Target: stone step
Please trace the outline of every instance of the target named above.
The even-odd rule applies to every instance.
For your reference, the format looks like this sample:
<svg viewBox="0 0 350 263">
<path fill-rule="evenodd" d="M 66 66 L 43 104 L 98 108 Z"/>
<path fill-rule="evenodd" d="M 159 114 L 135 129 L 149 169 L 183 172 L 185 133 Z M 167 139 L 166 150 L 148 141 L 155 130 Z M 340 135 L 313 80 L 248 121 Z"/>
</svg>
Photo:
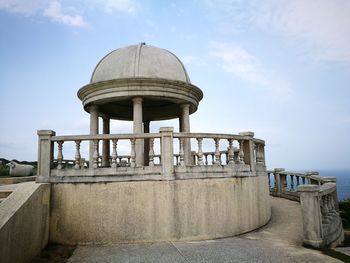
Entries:
<svg viewBox="0 0 350 263">
<path fill-rule="evenodd" d="M 14 190 L 0 190 L 0 198 L 5 198 L 9 196 L 13 191 Z"/>
<path fill-rule="evenodd" d="M 0 203 L 6 199 L 7 198 L 0 198 Z"/>
</svg>

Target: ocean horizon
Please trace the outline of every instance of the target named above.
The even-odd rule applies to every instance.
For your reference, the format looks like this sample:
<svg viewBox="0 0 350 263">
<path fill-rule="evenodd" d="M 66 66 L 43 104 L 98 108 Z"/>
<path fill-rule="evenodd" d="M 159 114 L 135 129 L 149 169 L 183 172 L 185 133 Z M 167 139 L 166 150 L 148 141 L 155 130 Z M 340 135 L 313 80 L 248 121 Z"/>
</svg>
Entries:
<svg viewBox="0 0 350 263">
<path fill-rule="evenodd" d="M 337 183 L 337 189 L 338 201 L 350 198 L 350 170 L 318 170 L 320 176 L 325 177 L 336 177 Z"/>
</svg>

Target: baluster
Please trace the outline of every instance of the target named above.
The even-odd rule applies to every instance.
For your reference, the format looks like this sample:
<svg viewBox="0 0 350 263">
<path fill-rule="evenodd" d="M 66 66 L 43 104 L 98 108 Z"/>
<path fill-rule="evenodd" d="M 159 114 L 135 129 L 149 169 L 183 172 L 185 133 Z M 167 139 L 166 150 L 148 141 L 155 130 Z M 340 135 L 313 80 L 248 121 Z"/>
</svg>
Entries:
<svg viewBox="0 0 350 263">
<path fill-rule="evenodd" d="M 294 176 L 292 175 L 290 175 L 290 191 L 295 191 L 294 186 Z"/>
<path fill-rule="evenodd" d="M 241 140 L 239 142 L 239 149 L 238 158 L 239 156 L 238 160 L 239 158 L 238 163 L 241 164 L 245 164 L 244 161 L 244 155 L 243 146 L 244 142 L 245 141 Z"/>
<path fill-rule="evenodd" d="M 149 166 L 152 166 L 150 167 L 154 166 L 154 154 L 155 156 L 154 149 L 154 138 L 150 138 L 149 141 Z"/>
<path fill-rule="evenodd" d="M 131 159 L 130 167 L 136 167 L 135 160 L 136 156 L 135 147 L 135 143 L 136 139 L 130 139 L 131 143 L 131 150 L 130 159 L 128 158 L 130 160 Z"/>
<path fill-rule="evenodd" d="M 195 138 L 197 139 L 198 147 L 198 165 L 200 166 L 204 165 L 203 158 L 202 144 L 203 138 Z"/>
<path fill-rule="evenodd" d="M 260 144 L 256 144 L 256 162 L 259 163 L 263 163 L 262 150 L 262 145 Z"/>
<path fill-rule="evenodd" d="M 179 149 L 180 162 L 180 166 L 185 166 L 184 155 L 184 138 L 179 138 L 180 150 Z"/>
<path fill-rule="evenodd" d="M 80 140 L 76 140 L 75 142 L 76 146 L 75 159 L 75 163 L 74 168 L 76 169 L 80 169 L 80 161 L 81 157 L 80 152 L 80 145 L 81 141 Z"/>
<path fill-rule="evenodd" d="M 215 143 L 215 159 L 214 164 L 217 165 L 221 165 L 221 160 L 220 156 L 219 143 L 220 139 L 218 138 L 216 138 L 214 139 Z"/>
<path fill-rule="evenodd" d="M 61 141 L 57 141 L 58 147 L 57 161 L 58 165 L 57 164 L 57 169 L 59 169 L 59 170 L 63 168 L 62 164 L 63 158 L 63 152 L 62 154 L 63 143 L 65 142 Z"/>
<path fill-rule="evenodd" d="M 329 212 L 328 210 L 327 199 L 326 197 L 328 196 L 322 196 L 321 199 L 322 203 L 321 208 L 322 217 L 322 221 L 324 224 L 328 224 L 329 222 L 329 218 L 328 214 Z"/>
<path fill-rule="evenodd" d="M 228 162 L 226 163 L 230 164 L 234 164 L 234 156 L 233 143 L 233 139 L 228 139 L 229 144 L 228 153 Z"/>
<path fill-rule="evenodd" d="M 118 156 L 117 151 L 117 147 L 118 139 L 112 139 L 112 162 L 111 166 L 112 168 L 116 168 L 117 166 L 117 160 Z"/>
<path fill-rule="evenodd" d="M 93 168 L 96 168 L 94 169 L 98 168 L 99 158 L 98 146 L 99 140 L 93 140 L 94 151 L 93 154 Z"/>
<path fill-rule="evenodd" d="M 300 181 L 300 177 L 296 175 L 295 177 L 296 179 L 295 183 L 296 181 L 295 188 L 296 190 L 297 188 L 300 183 L 299 179 Z"/>
</svg>

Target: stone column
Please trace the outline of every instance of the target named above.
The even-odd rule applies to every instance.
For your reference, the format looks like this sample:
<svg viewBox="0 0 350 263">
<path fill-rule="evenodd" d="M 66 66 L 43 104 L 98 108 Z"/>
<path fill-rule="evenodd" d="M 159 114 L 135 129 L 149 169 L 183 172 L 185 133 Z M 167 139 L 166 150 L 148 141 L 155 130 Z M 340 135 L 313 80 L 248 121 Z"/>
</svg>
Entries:
<svg viewBox="0 0 350 263">
<path fill-rule="evenodd" d="M 91 105 L 89 109 L 90 115 L 90 135 L 97 135 L 99 131 L 98 118 L 98 107 L 95 105 Z M 89 168 L 92 168 L 93 161 L 94 145 L 93 141 L 90 141 L 89 146 Z"/>
<path fill-rule="evenodd" d="M 250 137 L 250 139 L 243 142 L 244 161 L 245 165 L 246 164 L 250 165 L 251 171 L 255 171 L 255 167 L 254 152 L 254 144 L 252 140 L 254 136 L 254 132 L 246 131 L 248 132 L 240 132 L 239 135 L 244 136 Z"/>
<path fill-rule="evenodd" d="M 180 105 L 181 111 L 181 113 L 179 121 L 180 127 L 180 132 L 185 132 L 189 133 L 190 131 L 190 120 L 189 116 L 190 106 L 189 104 L 182 104 Z M 185 165 L 192 165 L 191 150 L 191 145 L 190 140 L 189 138 L 184 140 L 184 157 Z"/>
<path fill-rule="evenodd" d="M 54 158 L 53 153 L 54 155 L 54 144 L 51 140 L 51 137 L 56 135 L 55 131 L 49 130 L 38 130 L 37 134 L 38 134 L 38 167 L 37 169 L 38 181 L 43 182 L 49 182 L 50 171 L 53 163 Z"/>
<path fill-rule="evenodd" d="M 148 166 L 149 162 L 149 154 L 150 148 L 149 139 L 144 139 L 144 165 L 147 166 Z M 149 133 L 150 131 L 150 121 L 144 121 L 144 133 Z"/>
<path fill-rule="evenodd" d="M 109 167 L 110 165 L 110 159 L 109 161 L 110 155 L 110 141 L 108 140 L 103 140 L 102 151 L 102 166 L 105 167 Z M 110 118 L 104 116 L 102 119 L 103 119 L 103 134 L 110 134 Z"/>
<path fill-rule="evenodd" d="M 303 241 L 304 245 L 306 245 L 314 247 L 319 248 L 324 244 L 322 239 L 323 235 L 322 228 L 322 218 L 320 206 L 320 199 L 319 195 L 320 187 L 317 185 L 298 185 L 297 190 L 300 195 L 300 201 L 302 213 L 303 223 L 303 237 L 304 235 Z"/>
<path fill-rule="evenodd" d="M 142 101 L 144 100 L 140 97 L 136 97 L 132 99 L 133 103 L 133 133 L 143 133 L 143 127 L 142 129 L 143 120 Z M 144 157 L 143 152 L 144 151 L 143 146 L 143 140 L 139 139 L 137 139 L 135 143 L 135 150 L 136 156 L 135 160 L 136 166 L 143 166 L 144 161 Z"/>
<path fill-rule="evenodd" d="M 171 127 L 161 127 L 159 131 L 161 135 L 161 161 L 163 178 L 167 180 L 173 180 L 175 179 L 174 174 L 174 166 L 173 161 L 174 163 L 173 154 L 174 156 L 173 149 L 173 128 Z"/>
</svg>

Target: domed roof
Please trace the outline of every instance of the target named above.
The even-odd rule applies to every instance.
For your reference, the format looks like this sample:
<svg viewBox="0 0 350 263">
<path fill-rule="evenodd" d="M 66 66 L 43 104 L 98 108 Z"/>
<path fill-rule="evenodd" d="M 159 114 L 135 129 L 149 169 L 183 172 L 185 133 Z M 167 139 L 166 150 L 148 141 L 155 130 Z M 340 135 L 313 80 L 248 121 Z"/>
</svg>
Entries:
<svg viewBox="0 0 350 263">
<path fill-rule="evenodd" d="M 142 44 L 129 46 L 115 50 L 106 55 L 97 65 L 91 77 L 90 83 L 94 83 L 116 79 L 139 78 L 166 79 L 170 80 L 181 81 L 190 84 L 190 80 L 185 68 L 181 61 L 172 53 L 167 50 L 148 45 L 141 43 Z"/>
</svg>

